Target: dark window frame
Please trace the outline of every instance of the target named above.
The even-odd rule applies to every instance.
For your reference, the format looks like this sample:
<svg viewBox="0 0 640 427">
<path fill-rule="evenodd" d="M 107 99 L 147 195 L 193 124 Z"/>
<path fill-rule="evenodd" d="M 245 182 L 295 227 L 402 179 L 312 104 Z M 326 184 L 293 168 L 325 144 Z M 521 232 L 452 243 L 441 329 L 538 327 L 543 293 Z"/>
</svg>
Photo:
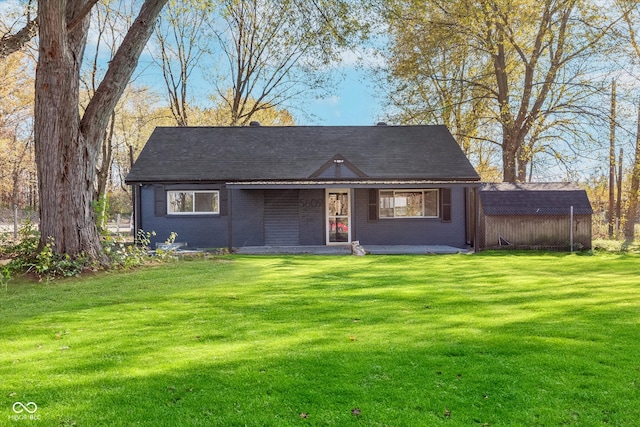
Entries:
<svg viewBox="0 0 640 427">
<path fill-rule="evenodd" d="M 441 217 L 441 195 L 439 189 L 430 188 L 428 189 L 382 189 L 378 190 L 378 218 L 381 220 L 408 219 L 437 219 Z M 398 207 L 395 203 L 397 193 L 421 193 L 421 215 L 397 215 Z M 436 195 L 436 200 L 434 204 L 436 211 L 436 215 L 426 215 L 427 208 L 426 203 L 426 194 L 431 193 Z M 383 198 L 382 193 L 392 193 L 391 199 L 394 205 L 383 208 L 380 202 Z M 382 209 L 391 210 L 389 211 L 394 215 L 390 216 L 386 212 L 382 212 Z"/>
</svg>

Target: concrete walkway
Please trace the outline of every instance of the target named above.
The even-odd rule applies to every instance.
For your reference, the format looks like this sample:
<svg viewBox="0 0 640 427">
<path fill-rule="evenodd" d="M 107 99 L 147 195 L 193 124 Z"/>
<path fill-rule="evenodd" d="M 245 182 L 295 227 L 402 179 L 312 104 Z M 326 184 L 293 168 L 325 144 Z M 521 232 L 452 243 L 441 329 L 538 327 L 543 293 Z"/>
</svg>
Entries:
<svg viewBox="0 0 640 427">
<path fill-rule="evenodd" d="M 236 253 L 256 255 L 265 254 L 303 254 L 326 255 L 351 255 L 351 245 L 337 245 L 335 246 L 249 246 L 237 248 Z M 362 245 L 368 254 L 381 255 L 402 255 L 411 254 L 418 255 L 441 254 L 472 253 L 472 250 L 468 248 L 464 249 L 443 245 Z"/>
</svg>

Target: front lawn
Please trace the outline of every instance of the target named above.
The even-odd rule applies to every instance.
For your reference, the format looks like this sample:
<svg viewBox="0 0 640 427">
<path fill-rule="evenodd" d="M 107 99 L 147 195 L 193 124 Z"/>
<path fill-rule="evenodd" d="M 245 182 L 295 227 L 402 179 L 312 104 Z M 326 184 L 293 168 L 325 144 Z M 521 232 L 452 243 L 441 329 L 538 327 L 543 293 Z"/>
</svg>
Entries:
<svg viewBox="0 0 640 427">
<path fill-rule="evenodd" d="M 0 290 L 0 425 L 85 426 L 334 426 L 357 425 L 386 426 L 480 426 L 637 425 L 640 414 L 640 255 L 482 253 L 478 255 L 426 256 L 231 256 L 167 264 L 125 273 L 113 273 L 41 284 L 15 280 Z"/>
</svg>

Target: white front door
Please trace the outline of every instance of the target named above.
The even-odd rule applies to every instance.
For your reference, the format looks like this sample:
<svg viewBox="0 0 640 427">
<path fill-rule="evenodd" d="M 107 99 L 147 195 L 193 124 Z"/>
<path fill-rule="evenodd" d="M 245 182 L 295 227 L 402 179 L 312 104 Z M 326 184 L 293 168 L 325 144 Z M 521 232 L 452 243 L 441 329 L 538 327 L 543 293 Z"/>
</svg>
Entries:
<svg viewBox="0 0 640 427">
<path fill-rule="evenodd" d="M 327 211 L 326 215 L 327 221 L 327 231 L 326 240 L 327 244 L 347 244 L 351 242 L 351 219 L 350 196 L 350 190 L 346 190 L 326 189 L 326 201 Z"/>
</svg>

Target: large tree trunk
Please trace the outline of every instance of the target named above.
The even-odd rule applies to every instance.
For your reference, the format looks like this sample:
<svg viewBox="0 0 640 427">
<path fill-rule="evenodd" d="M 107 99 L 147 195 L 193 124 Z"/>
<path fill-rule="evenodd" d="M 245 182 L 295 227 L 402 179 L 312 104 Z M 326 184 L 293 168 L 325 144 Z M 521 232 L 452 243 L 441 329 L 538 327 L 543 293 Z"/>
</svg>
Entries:
<svg viewBox="0 0 640 427">
<path fill-rule="evenodd" d="M 503 182 L 518 182 L 518 154 L 520 151 L 520 143 L 519 143 L 516 130 L 503 125 L 503 131 L 502 154 L 503 160 Z"/>
<path fill-rule="evenodd" d="M 102 196 L 106 196 L 108 192 L 108 185 L 111 174 L 111 169 L 113 165 L 113 138 L 115 131 L 115 112 L 112 112 L 111 118 L 109 122 L 109 129 L 106 134 L 101 149 L 101 163 L 96 170 L 97 176 L 97 180 L 95 198 L 98 199 Z"/>
<path fill-rule="evenodd" d="M 516 152 L 511 147 L 507 145 L 503 145 L 502 156 L 503 154 L 503 182 L 517 182 L 517 171 Z"/>
<path fill-rule="evenodd" d="M 36 74 L 35 115 L 35 155 L 37 166 L 40 201 L 40 218 L 41 246 L 52 239 L 57 251 L 75 256 L 85 253 L 95 259 L 102 259 L 99 236 L 95 226 L 92 205 L 95 160 L 85 138 L 79 131 L 80 116 L 78 111 L 79 89 L 79 75 L 90 19 L 88 13 L 72 31 L 67 31 L 67 19 L 74 19 L 73 10 L 81 10 L 85 1 L 53 1 L 39 0 L 39 55 Z"/>
<path fill-rule="evenodd" d="M 97 0 L 39 0 L 39 56 L 36 75 L 35 118 L 35 148 L 40 198 L 40 218 L 41 246 L 51 241 L 56 252 L 76 257 L 83 254 L 103 264 L 107 264 L 95 222 L 93 206 L 97 159 L 109 117 L 129 80 L 142 50 L 152 32 L 156 18 L 167 0 L 145 0 L 137 19 L 131 27 L 111 63 L 104 78 L 81 119 L 78 111 L 80 71 L 90 20 L 89 11 Z"/>
<path fill-rule="evenodd" d="M 527 178 L 526 172 L 529 161 L 527 157 L 522 151 L 526 149 L 523 134 L 525 133 L 514 128 L 506 130 L 503 126 L 503 141 L 502 145 L 503 167 L 503 182 L 526 182 Z"/>
</svg>

